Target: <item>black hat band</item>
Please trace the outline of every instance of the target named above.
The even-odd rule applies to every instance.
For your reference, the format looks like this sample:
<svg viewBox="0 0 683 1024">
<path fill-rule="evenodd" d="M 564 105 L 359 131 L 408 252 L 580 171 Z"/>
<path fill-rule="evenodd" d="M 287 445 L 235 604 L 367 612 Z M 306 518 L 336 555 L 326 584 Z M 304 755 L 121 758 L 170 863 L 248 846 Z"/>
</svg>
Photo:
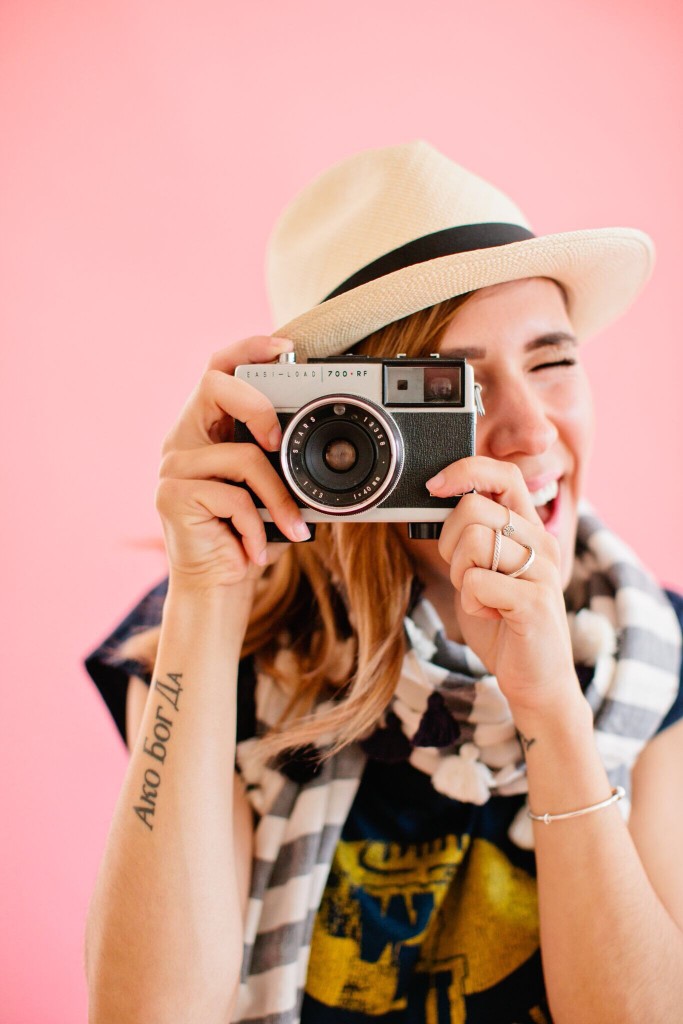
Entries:
<svg viewBox="0 0 683 1024">
<path fill-rule="evenodd" d="M 483 223 L 463 225 L 440 230 L 411 241 L 379 257 L 352 275 L 325 297 L 324 302 L 352 289 L 398 270 L 445 256 L 505 245 L 534 238 L 534 234 L 521 226 L 508 223 Z"/>
</svg>

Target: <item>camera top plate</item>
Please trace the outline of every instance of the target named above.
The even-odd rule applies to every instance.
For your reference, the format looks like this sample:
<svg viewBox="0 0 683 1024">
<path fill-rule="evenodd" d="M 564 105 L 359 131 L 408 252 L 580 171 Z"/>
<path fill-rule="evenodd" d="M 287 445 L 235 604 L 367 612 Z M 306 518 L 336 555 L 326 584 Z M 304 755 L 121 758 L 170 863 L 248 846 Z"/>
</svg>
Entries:
<svg viewBox="0 0 683 1024">
<path fill-rule="evenodd" d="M 443 359 L 435 356 L 418 359 L 345 356 L 313 359 L 301 364 L 294 361 L 259 364 L 244 364 L 236 368 L 235 376 L 253 385 L 268 397 L 276 409 L 283 412 L 294 411 L 317 398 L 333 394 L 363 397 L 383 406 L 428 413 L 446 409 L 462 412 L 476 412 L 473 371 L 465 359 Z"/>
</svg>

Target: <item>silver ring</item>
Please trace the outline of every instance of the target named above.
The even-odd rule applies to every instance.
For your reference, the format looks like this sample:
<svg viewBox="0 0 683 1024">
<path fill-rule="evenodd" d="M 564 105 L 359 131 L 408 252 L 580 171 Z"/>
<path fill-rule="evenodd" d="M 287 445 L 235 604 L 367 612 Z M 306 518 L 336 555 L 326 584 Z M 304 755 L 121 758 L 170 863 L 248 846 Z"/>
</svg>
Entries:
<svg viewBox="0 0 683 1024">
<path fill-rule="evenodd" d="M 535 549 L 530 545 L 520 542 L 529 552 L 529 556 L 521 567 L 513 573 L 505 573 L 508 577 L 513 578 L 519 577 L 531 567 L 535 559 Z"/>
<path fill-rule="evenodd" d="M 508 516 L 508 521 L 507 525 L 503 528 L 502 532 L 503 536 L 507 537 L 511 537 L 514 533 L 515 529 L 511 522 L 511 513 L 509 507 L 505 506 L 507 510 Z"/>
<path fill-rule="evenodd" d="M 491 571 L 496 572 L 498 568 L 500 557 L 502 537 L 501 530 L 496 529 L 495 534 L 493 556 Z"/>
</svg>

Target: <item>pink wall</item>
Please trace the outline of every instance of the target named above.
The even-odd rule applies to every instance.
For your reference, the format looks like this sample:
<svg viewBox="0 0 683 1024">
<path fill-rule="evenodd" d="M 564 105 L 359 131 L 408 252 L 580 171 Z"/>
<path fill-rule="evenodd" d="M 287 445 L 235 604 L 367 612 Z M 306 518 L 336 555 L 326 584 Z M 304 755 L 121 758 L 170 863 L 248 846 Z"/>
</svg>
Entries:
<svg viewBox="0 0 683 1024">
<path fill-rule="evenodd" d="M 2 328 L 3 593 L 11 624 L 6 641 L 1 745 L 5 809 L 0 874 L 3 880 L 1 1024 L 60 1024 L 86 1020 L 81 939 L 86 908 L 127 758 L 104 708 L 79 663 L 82 656 L 164 571 L 163 558 L 138 543 L 160 533 L 153 501 L 160 443 L 211 351 L 232 339 L 270 330 L 262 276 L 263 245 L 274 217 L 302 184 L 327 165 L 361 148 L 422 137 L 506 189 L 527 211 L 538 233 L 610 224 L 641 226 L 654 236 L 660 253 L 655 277 L 633 310 L 585 351 L 598 397 L 599 430 L 589 494 L 603 515 L 632 542 L 662 580 L 682 585 L 680 436 L 682 432 L 680 296 L 682 78 L 680 68 L 682 15 L 673 0 L 470 2 L 375 0 L 220 3 L 4 0 L 0 8 L 0 165 Z"/>
</svg>

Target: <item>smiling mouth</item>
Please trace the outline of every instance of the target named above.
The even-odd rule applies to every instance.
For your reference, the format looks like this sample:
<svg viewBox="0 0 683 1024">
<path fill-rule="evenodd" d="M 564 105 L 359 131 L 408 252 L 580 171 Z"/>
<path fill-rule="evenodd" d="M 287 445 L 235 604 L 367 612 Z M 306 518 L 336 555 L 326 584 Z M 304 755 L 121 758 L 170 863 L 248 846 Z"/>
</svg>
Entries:
<svg viewBox="0 0 683 1024">
<path fill-rule="evenodd" d="M 555 510 L 557 498 L 559 493 L 559 480 L 556 479 L 538 490 L 530 494 L 531 499 L 541 520 L 545 526 L 552 518 Z"/>
</svg>

